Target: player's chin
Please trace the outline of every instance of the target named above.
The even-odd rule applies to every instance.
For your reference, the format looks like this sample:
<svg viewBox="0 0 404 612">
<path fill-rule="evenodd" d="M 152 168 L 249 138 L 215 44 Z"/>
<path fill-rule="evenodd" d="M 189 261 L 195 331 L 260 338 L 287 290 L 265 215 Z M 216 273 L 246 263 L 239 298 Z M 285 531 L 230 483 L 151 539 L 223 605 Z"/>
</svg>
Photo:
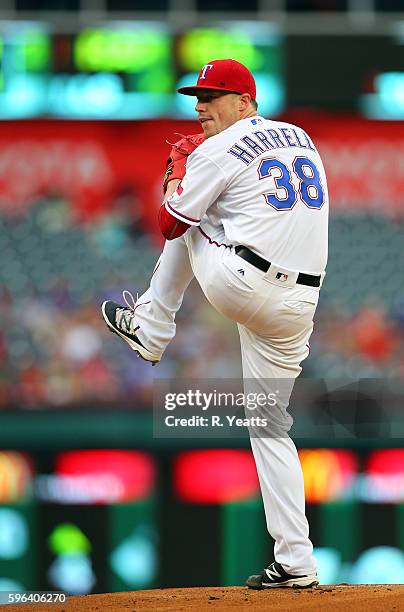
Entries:
<svg viewBox="0 0 404 612">
<path fill-rule="evenodd" d="M 207 121 L 202 123 L 202 128 L 206 138 L 208 138 L 212 136 L 217 134 L 218 132 L 214 123 L 214 122 L 211 121 Z"/>
</svg>

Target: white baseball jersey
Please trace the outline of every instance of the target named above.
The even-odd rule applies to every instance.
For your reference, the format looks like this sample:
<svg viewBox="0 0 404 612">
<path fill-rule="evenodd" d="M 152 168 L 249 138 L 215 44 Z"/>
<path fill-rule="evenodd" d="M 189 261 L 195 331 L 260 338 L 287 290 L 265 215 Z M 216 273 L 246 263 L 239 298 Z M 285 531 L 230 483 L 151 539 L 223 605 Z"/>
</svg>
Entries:
<svg viewBox="0 0 404 612">
<path fill-rule="evenodd" d="M 327 260 L 329 203 L 325 171 L 319 154 L 311 140 L 303 129 L 287 123 L 270 120 L 257 116 L 240 120 L 225 130 L 202 143 L 189 157 L 185 176 L 177 190 L 166 202 L 166 209 L 175 217 L 191 225 L 199 226 L 205 217 L 220 218 L 228 243 L 235 245 L 244 245 L 268 261 L 291 270 L 313 274 L 320 274 L 324 272 Z"/>
</svg>

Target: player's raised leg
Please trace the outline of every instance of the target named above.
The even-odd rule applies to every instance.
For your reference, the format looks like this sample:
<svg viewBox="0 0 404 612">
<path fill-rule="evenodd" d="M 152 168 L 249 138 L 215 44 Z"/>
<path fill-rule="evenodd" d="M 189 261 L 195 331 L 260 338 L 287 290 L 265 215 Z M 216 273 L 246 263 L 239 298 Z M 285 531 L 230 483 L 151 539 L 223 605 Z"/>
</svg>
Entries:
<svg viewBox="0 0 404 612">
<path fill-rule="evenodd" d="M 209 277 L 214 275 L 217 263 L 226 247 L 219 247 L 223 236 L 222 225 L 212 226 L 207 221 L 204 225 L 206 232 L 196 227 L 190 228 L 186 234 L 166 243 L 152 275 L 149 288 L 135 301 L 129 292 L 124 292 L 129 299 L 125 305 L 110 301 L 103 302 L 102 313 L 109 328 L 129 344 L 143 359 L 156 363 L 160 360 L 167 346 L 174 336 L 176 331 L 175 316 L 181 306 L 185 292 L 195 274 L 199 277 L 198 280 L 203 290 L 209 281 Z"/>
<path fill-rule="evenodd" d="M 124 305 L 109 301 L 103 303 L 102 308 L 103 315 L 108 327 L 128 343 L 142 358 L 152 362 L 158 362 L 170 341 L 174 337 L 176 329 L 175 316 L 182 303 L 184 293 L 193 277 L 193 273 L 189 261 L 188 250 L 183 237 L 171 242 L 167 241 L 153 273 L 148 290 L 135 301 Z"/>
<path fill-rule="evenodd" d="M 165 349 L 176 333 L 175 315 L 181 306 L 184 294 L 193 276 L 187 246 L 183 235 L 173 241 L 166 241 L 161 255 L 154 269 L 148 290 L 135 300 L 129 291 L 124 291 L 123 296 L 126 306 L 112 301 L 105 301 L 102 305 L 102 314 L 109 329 L 121 337 L 142 358 L 155 364 L 159 362 Z M 173 193 L 179 183 L 179 179 L 175 179 L 165 183 L 165 200 Z"/>
</svg>

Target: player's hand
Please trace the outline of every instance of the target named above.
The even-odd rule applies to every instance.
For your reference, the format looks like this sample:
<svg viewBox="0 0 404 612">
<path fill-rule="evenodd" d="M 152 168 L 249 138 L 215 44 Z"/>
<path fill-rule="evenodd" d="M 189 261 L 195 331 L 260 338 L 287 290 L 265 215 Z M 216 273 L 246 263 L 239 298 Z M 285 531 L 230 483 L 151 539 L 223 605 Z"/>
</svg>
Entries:
<svg viewBox="0 0 404 612">
<path fill-rule="evenodd" d="M 186 169 L 185 165 L 188 157 L 206 138 L 204 134 L 200 133 L 201 134 L 196 134 L 184 136 L 178 141 L 170 146 L 172 147 L 166 166 L 166 170 L 163 182 L 163 192 L 166 193 L 168 183 L 174 179 L 182 180 L 185 174 Z"/>
</svg>

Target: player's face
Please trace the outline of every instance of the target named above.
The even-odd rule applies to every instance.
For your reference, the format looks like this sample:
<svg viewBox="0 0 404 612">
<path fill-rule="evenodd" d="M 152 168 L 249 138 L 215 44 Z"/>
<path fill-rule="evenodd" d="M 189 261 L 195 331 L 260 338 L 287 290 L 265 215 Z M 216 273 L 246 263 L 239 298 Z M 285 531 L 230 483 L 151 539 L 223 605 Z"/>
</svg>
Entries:
<svg viewBox="0 0 404 612">
<path fill-rule="evenodd" d="M 240 103 L 239 105 L 240 95 L 233 93 L 225 93 L 218 91 L 202 90 L 197 93 L 197 102 L 195 109 L 198 114 L 198 119 L 201 124 L 204 133 L 207 138 L 217 134 L 229 127 L 240 119 Z"/>
</svg>

